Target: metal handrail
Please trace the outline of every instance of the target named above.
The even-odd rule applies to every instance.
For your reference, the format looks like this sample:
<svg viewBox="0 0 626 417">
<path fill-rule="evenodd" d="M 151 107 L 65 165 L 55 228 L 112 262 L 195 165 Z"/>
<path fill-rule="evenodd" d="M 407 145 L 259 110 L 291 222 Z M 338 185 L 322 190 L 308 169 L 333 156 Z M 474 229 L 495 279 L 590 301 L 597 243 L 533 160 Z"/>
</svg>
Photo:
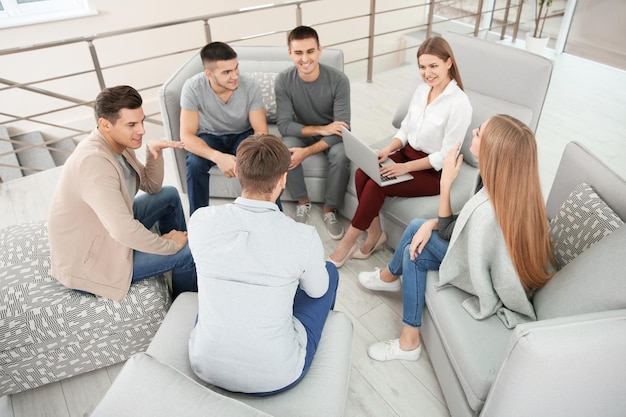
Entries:
<svg viewBox="0 0 626 417">
<path fill-rule="evenodd" d="M 0 93 L 12 89 L 18 89 L 65 101 L 73 104 L 44 112 L 21 117 L 0 111 L 0 115 L 6 118 L 0 125 L 6 125 L 21 121 L 27 121 L 50 127 L 62 127 L 40 118 L 53 113 L 83 106 L 92 107 L 93 102 L 35 86 L 43 83 L 86 74 L 95 73 L 100 89 L 107 87 L 102 71 L 114 68 L 195 51 L 196 47 L 119 63 L 103 67 L 100 63 L 97 48 L 93 41 L 192 23 L 202 22 L 207 43 L 212 41 L 212 36 L 210 22 L 221 18 L 287 7 L 294 7 L 296 26 L 302 24 L 302 5 L 317 2 L 321 0 L 287 0 L 281 3 L 264 4 L 260 6 L 209 14 L 159 23 L 42 43 L 11 48 L 0 50 L 0 56 L 4 56 L 33 51 L 65 46 L 78 43 L 86 43 L 92 60 L 92 69 L 23 83 L 1 78 L 0 83 L 6 86 L 0 88 Z M 376 12 L 376 0 L 368 0 L 370 7 L 368 13 L 350 16 L 340 21 L 368 18 L 368 35 L 338 42 L 325 44 L 326 47 L 336 47 L 344 43 L 367 40 L 367 55 L 345 62 L 345 65 L 367 61 L 367 81 L 372 83 L 374 58 L 405 51 L 414 47 L 399 48 L 389 51 L 375 53 L 375 38 L 409 30 L 426 30 L 426 37 L 431 36 L 434 23 L 434 13 L 435 5 L 445 3 L 443 0 L 428 0 L 416 1 L 417 4 Z M 379 33 L 375 32 L 376 16 L 401 11 L 428 7 L 428 16 L 425 23 Z M 476 12 L 464 13 L 458 17 L 447 19 L 443 21 L 452 21 L 474 17 L 473 34 L 477 36 L 481 30 L 480 23 L 483 15 L 505 9 L 505 20 L 502 26 L 501 39 L 503 39 L 507 27 L 513 25 L 513 36 L 515 40 L 520 21 L 522 0 L 513 6 L 509 0 L 505 7 L 483 12 L 483 0 L 478 0 Z M 265 37 L 285 32 L 284 29 L 237 38 L 226 42 L 233 43 Z M 66 138 L 74 138 L 89 133 L 81 129 L 65 128 L 73 133 L 66 137 L 47 140 L 40 146 L 45 146 Z M 516 19 L 512 22 L 507 21 L 510 8 L 516 8 Z M 312 25 L 319 26 L 335 23 L 341 20 L 329 20 Z M 154 85 L 139 89 L 142 91 L 154 89 L 160 85 Z M 492 21 L 486 30 L 492 30 Z M 9 153 L 0 153 L 1 158 Z"/>
</svg>

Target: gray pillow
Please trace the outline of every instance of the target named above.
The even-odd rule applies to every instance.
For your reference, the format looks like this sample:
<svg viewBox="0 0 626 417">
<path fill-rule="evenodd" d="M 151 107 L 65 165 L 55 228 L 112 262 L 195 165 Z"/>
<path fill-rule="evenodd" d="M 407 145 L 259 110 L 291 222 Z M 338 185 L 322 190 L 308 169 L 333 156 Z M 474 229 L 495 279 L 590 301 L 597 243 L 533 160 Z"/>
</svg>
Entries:
<svg viewBox="0 0 626 417">
<path fill-rule="evenodd" d="M 601 241 L 592 246 L 569 263 L 562 269 L 542 288 L 536 291 L 533 297 L 533 304 L 538 320 L 542 320 L 560 317 L 626 308 L 626 277 L 624 273 L 624 267 L 626 256 L 626 227 L 621 227 Z"/>
<path fill-rule="evenodd" d="M 624 223 L 615 213 L 598 195 L 587 183 L 581 183 L 576 186 L 569 196 L 563 203 L 555 217 L 550 222 L 549 231 L 553 244 L 554 255 L 559 269 L 563 267 L 587 249 L 608 235 Z"/>
<path fill-rule="evenodd" d="M 278 73 L 262 72 L 253 72 L 248 74 L 258 83 L 261 90 L 265 107 L 267 123 L 276 123 L 277 119 L 277 113 L 275 91 L 275 80 Z"/>
</svg>

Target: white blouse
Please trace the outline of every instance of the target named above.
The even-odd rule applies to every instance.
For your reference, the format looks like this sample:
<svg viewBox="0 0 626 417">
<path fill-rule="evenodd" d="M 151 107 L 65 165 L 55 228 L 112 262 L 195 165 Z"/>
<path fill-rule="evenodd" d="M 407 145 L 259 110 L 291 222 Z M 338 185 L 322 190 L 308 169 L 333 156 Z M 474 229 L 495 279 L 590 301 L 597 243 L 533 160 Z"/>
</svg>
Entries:
<svg viewBox="0 0 626 417">
<path fill-rule="evenodd" d="M 455 80 L 451 80 L 441 95 L 427 105 L 428 96 L 432 87 L 426 84 L 420 85 L 416 90 L 410 103 L 408 111 L 395 137 L 402 141 L 403 147 L 408 143 L 411 147 L 429 154 L 428 158 L 432 167 L 436 170 L 442 169 L 444 159 L 449 150 L 458 142 L 463 140 L 471 121 L 472 113 L 472 107 L 466 94 L 460 88 Z"/>
</svg>

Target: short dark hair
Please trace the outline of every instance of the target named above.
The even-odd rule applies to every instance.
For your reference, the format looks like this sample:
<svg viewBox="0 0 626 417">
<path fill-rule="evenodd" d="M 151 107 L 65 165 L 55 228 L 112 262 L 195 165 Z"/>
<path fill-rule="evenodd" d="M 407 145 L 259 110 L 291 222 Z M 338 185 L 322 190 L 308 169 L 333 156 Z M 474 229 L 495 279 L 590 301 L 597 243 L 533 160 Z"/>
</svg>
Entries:
<svg viewBox="0 0 626 417">
<path fill-rule="evenodd" d="M 291 41 L 296 40 L 301 40 L 305 39 L 314 38 L 319 47 L 319 38 L 318 34 L 314 28 L 307 26 L 298 26 L 291 31 L 288 36 L 287 41 L 289 46 L 291 45 Z"/>
<path fill-rule="evenodd" d="M 208 67 L 213 65 L 216 61 L 228 61 L 237 58 L 237 54 L 234 49 L 227 44 L 222 42 L 211 42 L 203 47 L 200 52 L 201 59 L 205 69 L 212 69 Z"/>
<path fill-rule="evenodd" d="M 291 155 L 287 147 L 277 136 L 266 134 L 249 136 L 237 147 L 236 164 L 237 175 L 243 190 L 264 195 L 271 195 L 277 183 L 282 175 L 288 170 L 291 160 Z"/>
<path fill-rule="evenodd" d="M 119 112 L 123 109 L 139 109 L 142 105 L 142 98 L 138 91 L 132 87 L 124 85 L 112 87 L 103 89 L 96 98 L 94 107 L 96 120 L 103 118 L 114 124 L 120 117 Z"/>
</svg>

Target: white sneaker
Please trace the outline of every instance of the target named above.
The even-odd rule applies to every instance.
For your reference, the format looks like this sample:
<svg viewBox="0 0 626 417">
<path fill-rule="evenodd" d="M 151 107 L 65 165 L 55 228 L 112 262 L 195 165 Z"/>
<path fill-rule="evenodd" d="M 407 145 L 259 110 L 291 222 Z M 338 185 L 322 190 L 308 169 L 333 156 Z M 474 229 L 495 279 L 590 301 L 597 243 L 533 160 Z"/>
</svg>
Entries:
<svg viewBox="0 0 626 417">
<path fill-rule="evenodd" d="M 358 280 L 361 285 L 366 288 L 371 290 L 378 291 L 387 291 L 396 292 L 401 290 L 401 282 L 399 279 L 392 282 L 386 282 L 381 280 L 380 275 L 380 270 L 381 269 L 377 268 L 373 271 L 369 272 L 362 272 L 358 274 Z"/>
<path fill-rule="evenodd" d="M 337 220 L 336 213 L 333 211 L 324 214 L 323 219 L 326 226 L 327 231 L 330 237 L 335 240 L 340 240 L 344 235 L 344 228 L 342 224 Z"/>
<path fill-rule="evenodd" d="M 380 342 L 370 345 L 368 349 L 368 355 L 373 359 L 379 361 L 401 360 L 412 361 L 417 361 L 421 355 L 421 344 L 415 349 L 408 351 L 402 350 L 399 345 L 399 339 L 387 340 L 389 341 Z"/>
<path fill-rule="evenodd" d="M 301 223 L 308 223 L 308 218 L 310 217 L 311 207 L 311 203 L 309 202 L 310 203 L 301 204 L 297 204 L 295 217 L 294 218 L 295 221 Z"/>
</svg>

